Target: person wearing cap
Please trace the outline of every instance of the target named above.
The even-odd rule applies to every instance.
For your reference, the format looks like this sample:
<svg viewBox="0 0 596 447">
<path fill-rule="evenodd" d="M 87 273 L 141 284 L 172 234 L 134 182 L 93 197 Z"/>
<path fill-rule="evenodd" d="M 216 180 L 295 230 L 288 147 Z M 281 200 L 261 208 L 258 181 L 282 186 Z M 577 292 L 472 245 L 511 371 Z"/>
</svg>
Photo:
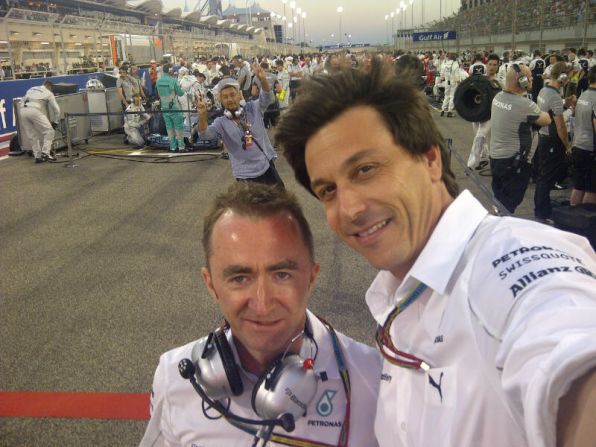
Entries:
<svg viewBox="0 0 596 447">
<path fill-rule="evenodd" d="M 212 124 L 208 126 L 206 101 L 203 97 L 199 97 L 196 104 L 199 115 L 199 133 L 201 137 L 206 139 L 221 138 L 227 148 L 232 168 L 232 172 L 237 181 L 251 181 L 278 185 L 283 186 L 283 182 L 276 170 L 274 161 L 277 157 L 265 129 L 263 117 L 265 111 L 274 100 L 274 93 L 265 72 L 259 64 L 253 64 L 254 75 L 259 78 L 262 87 L 258 99 L 249 102 L 243 107 L 239 104 L 243 98 L 239 83 L 231 78 L 224 78 L 217 85 L 215 90 L 219 101 L 224 109 L 224 114 L 214 120 Z"/>
<path fill-rule="evenodd" d="M 183 113 L 179 112 L 181 105 L 178 97 L 186 94 L 171 72 L 171 65 L 167 63 L 163 65 L 163 71 L 164 75 L 157 80 L 156 86 L 160 99 L 161 108 L 169 140 L 170 151 L 177 152 L 186 152 L 184 141 L 184 132 L 183 128 L 184 118 Z"/>
</svg>

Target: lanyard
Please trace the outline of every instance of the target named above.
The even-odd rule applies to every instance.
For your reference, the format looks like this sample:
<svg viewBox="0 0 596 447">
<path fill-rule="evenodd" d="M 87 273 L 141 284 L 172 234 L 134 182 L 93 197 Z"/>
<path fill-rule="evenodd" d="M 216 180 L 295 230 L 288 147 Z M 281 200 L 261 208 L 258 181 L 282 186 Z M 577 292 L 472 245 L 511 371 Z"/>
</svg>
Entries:
<svg viewBox="0 0 596 447">
<path fill-rule="evenodd" d="M 331 336 L 334 354 L 338 368 L 343 384 L 347 402 L 342 428 L 337 445 L 334 445 L 306 439 L 273 433 L 270 440 L 284 446 L 295 447 L 348 447 L 350 416 L 351 390 L 351 384 L 347 367 L 337 334 L 330 324 L 322 318 L 317 316 L 329 331 Z M 228 422 L 241 430 L 254 436 L 258 431 L 250 427 L 240 425 L 226 418 Z"/>
<path fill-rule="evenodd" d="M 396 348 L 391 338 L 390 331 L 391 326 L 398 315 L 404 310 L 422 294 L 427 287 L 424 283 L 418 282 L 417 286 L 403 299 L 399 302 L 388 316 L 383 326 L 378 326 L 375 338 L 378 346 L 384 358 L 391 363 L 395 365 L 407 368 L 428 370 L 431 367 L 421 359 L 411 354 L 400 351 Z"/>
</svg>

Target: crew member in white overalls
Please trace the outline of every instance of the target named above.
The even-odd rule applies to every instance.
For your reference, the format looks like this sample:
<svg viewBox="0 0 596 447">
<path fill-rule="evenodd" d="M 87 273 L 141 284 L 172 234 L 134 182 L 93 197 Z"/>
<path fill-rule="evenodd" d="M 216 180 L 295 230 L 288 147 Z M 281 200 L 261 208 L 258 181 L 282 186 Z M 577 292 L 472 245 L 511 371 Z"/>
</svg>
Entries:
<svg viewBox="0 0 596 447">
<path fill-rule="evenodd" d="M 22 122 L 21 128 L 33 142 L 32 148 L 36 163 L 40 163 L 47 160 L 52 161 L 56 160 L 51 151 L 56 127 L 57 129 L 60 119 L 60 109 L 52 92 L 53 86 L 52 82 L 48 80 L 41 86 L 36 86 L 29 89 L 23 99 L 23 107 L 20 113 L 20 118 Z"/>
</svg>

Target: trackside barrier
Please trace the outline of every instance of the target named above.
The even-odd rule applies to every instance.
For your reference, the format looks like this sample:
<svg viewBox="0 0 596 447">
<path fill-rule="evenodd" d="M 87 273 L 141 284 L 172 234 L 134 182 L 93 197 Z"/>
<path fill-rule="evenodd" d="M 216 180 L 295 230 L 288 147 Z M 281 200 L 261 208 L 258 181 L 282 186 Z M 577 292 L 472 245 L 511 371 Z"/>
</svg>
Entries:
<svg viewBox="0 0 596 447">
<path fill-rule="evenodd" d="M 511 214 L 498 199 L 496 199 L 492 193 L 480 180 L 476 174 L 467 165 L 467 164 L 457 152 L 453 150 L 453 139 L 447 139 L 448 151 L 450 158 L 453 156 L 464 171 L 467 176 L 471 179 L 481 192 L 492 204 L 492 210 L 495 215 L 504 216 L 511 216 Z"/>
</svg>

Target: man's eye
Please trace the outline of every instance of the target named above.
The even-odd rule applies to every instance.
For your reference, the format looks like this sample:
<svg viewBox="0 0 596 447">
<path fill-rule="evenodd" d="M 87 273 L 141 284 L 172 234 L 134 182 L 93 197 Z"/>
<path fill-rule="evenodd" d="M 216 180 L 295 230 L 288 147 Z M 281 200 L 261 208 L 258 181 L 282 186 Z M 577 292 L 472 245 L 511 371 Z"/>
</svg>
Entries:
<svg viewBox="0 0 596 447">
<path fill-rule="evenodd" d="M 326 185 L 318 190 L 316 193 L 320 200 L 324 200 L 329 199 L 335 190 L 335 185 Z"/>
<path fill-rule="evenodd" d="M 290 273 L 283 271 L 279 271 L 281 272 L 276 272 L 276 277 L 279 279 L 287 279 L 291 277 Z"/>
<path fill-rule="evenodd" d="M 366 174 L 374 170 L 374 166 L 372 165 L 363 165 L 358 168 L 357 171 L 360 174 Z"/>
<path fill-rule="evenodd" d="M 229 278 L 229 281 L 234 284 L 243 284 L 245 281 L 246 283 L 247 278 L 246 276 L 238 275 Z"/>
</svg>

